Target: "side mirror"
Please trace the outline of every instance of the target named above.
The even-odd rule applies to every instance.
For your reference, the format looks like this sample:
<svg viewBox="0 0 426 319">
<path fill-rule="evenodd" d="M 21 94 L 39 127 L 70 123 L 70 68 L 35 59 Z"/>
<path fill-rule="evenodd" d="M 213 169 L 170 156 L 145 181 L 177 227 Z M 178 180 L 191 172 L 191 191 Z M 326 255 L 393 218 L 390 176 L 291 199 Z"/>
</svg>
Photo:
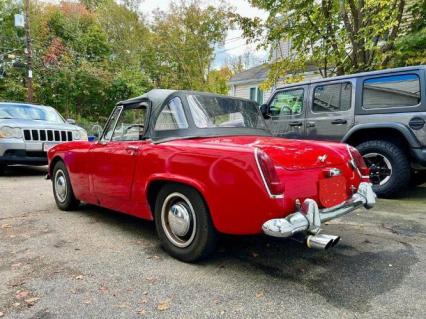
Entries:
<svg viewBox="0 0 426 319">
<path fill-rule="evenodd" d="M 76 123 L 77 122 L 73 119 L 67 119 L 66 122 L 70 124 L 75 125 Z"/>
<path fill-rule="evenodd" d="M 260 111 L 262 114 L 264 118 L 265 119 L 269 119 L 271 117 L 269 112 L 269 108 L 267 104 L 262 104 L 260 107 Z"/>
</svg>

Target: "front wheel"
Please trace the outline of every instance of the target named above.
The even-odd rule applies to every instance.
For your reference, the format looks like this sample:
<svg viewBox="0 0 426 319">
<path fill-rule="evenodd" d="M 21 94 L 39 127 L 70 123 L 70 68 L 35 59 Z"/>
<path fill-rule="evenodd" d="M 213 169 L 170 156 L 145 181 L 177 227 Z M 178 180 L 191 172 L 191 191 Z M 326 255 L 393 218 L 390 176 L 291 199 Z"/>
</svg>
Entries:
<svg viewBox="0 0 426 319">
<path fill-rule="evenodd" d="M 170 255 L 184 262 L 193 262 L 209 255 L 215 249 L 217 235 L 212 223 L 207 206 L 200 194 L 194 188 L 179 184 L 168 184 L 161 189 L 156 199 L 155 212 L 155 221 L 157 232 L 163 247 Z"/>
<path fill-rule="evenodd" d="M 58 208 L 62 210 L 67 211 L 72 210 L 78 207 L 79 203 L 74 194 L 69 176 L 68 170 L 63 162 L 59 160 L 55 165 L 53 169 L 52 180 L 54 197 Z"/>
<path fill-rule="evenodd" d="M 397 195 L 406 188 L 409 183 L 411 175 L 411 169 L 409 159 L 406 153 L 402 148 L 395 144 L 387 141 L 379 140 L 372 140 L 361 143 L 357 147 L 357 148 L 363 157 L 370 172 L 370 179 L 373 185 L 373 189 L 379 197 L 391 198 Z"/>
</svg>

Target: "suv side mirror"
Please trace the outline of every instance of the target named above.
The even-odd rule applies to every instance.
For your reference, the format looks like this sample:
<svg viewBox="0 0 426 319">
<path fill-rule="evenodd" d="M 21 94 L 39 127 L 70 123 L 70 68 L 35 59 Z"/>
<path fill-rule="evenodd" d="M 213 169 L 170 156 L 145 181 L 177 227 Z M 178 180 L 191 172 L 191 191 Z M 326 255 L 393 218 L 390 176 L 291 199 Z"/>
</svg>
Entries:
<svg viewBox="0 0 426 319">
<path fill-rule="evenodd" d="M 262 104 L 260 107 L 260 111 L 262 114 L 264 118 L 265 119 L 269 119 L 271 117 L 269 112 L 269 108 L 267 104 Z"/>
<path fill-rule="evenodd" d="M 75 125 L 76 123 L 77 122 L 73 119 L 67 119 L 66 122 L 70 124 Z"/>
</svg>

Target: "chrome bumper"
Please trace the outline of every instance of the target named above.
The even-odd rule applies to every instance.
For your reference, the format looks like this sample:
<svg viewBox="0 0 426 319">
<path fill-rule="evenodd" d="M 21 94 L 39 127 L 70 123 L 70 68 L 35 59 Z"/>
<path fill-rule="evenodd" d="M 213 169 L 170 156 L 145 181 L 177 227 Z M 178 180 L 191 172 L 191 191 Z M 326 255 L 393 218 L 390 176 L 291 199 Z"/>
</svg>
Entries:
<svg viewBox="0 0 426 319">
<path fill-rule="evenodd" d="M 312 234 L 318 234 L 321 229 L 321 223 L 334 219 L 349 213 L 361 206 L 363 206 L 368 209 L 372 208 L 376 201 L 376 196 L 372 188 L 371 183 L 363 182 L 359 185 L 358 191 L 351 198 L 339 205 L 329 208 L 320 210 L 317 203 L 311 199 L 306 199 L 301 206 L 300 211 L 294 213 L 284 218 L 274 219 L 269 220 L 262 225 L 263 232 L 268 235 L 276 237 L 290 237 L 299 232 L 306 232 Z"/>
</svg>

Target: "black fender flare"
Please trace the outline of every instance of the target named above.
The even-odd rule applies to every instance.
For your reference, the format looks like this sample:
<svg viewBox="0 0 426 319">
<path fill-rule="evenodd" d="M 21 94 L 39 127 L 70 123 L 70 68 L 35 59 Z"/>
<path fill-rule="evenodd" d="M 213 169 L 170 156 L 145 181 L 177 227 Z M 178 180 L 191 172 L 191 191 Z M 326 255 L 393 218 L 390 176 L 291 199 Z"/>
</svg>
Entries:
<svg viewBox="0 0 426 319">
<path fill-rule="evenodd" d="M 397 131 L 402 134 L 402 135 L 406 140 L 411 148 L 420 148 L 421 145 L 415 136 L 409 128 L 405 125 L 401 123 L 389 122 L 385 122 L 383 123 L 372 123 L 355 125 L 346 133 L 342 139 L 342 142 L 346 142 L 356 133 L 363 130 L 372 129 L 392 129 Z"/>
</svg>

